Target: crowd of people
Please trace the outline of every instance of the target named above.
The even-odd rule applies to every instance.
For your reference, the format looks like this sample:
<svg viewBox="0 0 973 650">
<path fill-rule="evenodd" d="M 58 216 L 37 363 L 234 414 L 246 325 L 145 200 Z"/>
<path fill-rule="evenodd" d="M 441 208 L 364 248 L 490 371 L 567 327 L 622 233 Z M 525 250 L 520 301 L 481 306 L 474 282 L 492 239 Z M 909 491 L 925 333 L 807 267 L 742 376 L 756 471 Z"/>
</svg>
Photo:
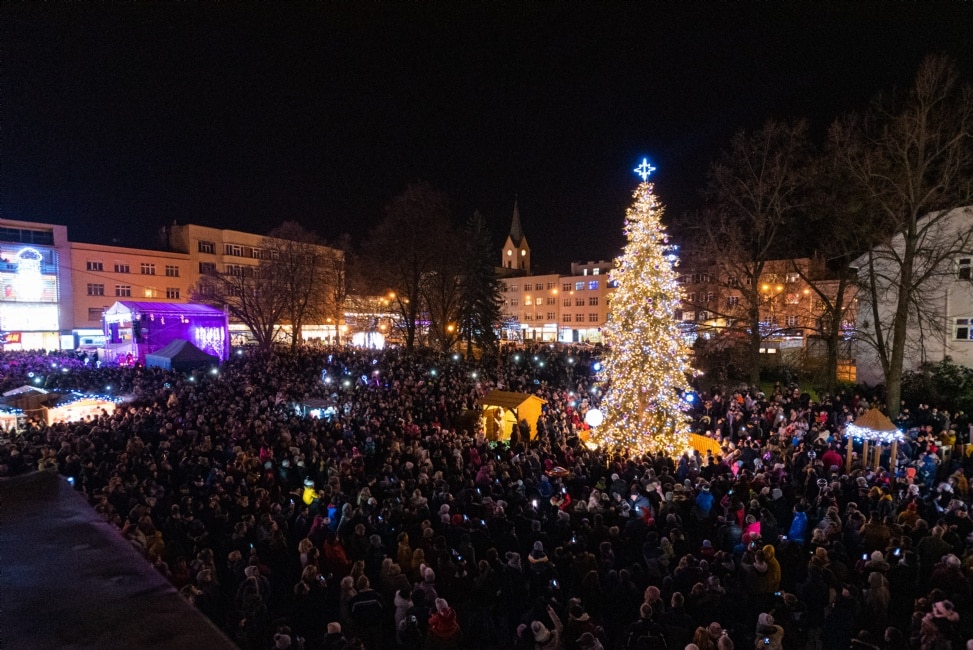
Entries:
<svg viewBox="0 0 973 650">
<path fill-rule="evenodd" d="M 543 650 L 728 649 L 960 649 L 973 634 L 973 523 L 969 515 L 969 424 L 965 417 L 911 404 L 898 423 L 911 431 L 891 473 L 887 457 L 879 470 L 857 458 L 847 470 L 842 428 L 870 405 L 853 392 L 814 400 L 795 386 L 778 386 L 773 392 L 737 386 L 699 392 L 689 413 L 695 430 L 720 442 L 721 453 L 637 456 L 587 445 L 586 413 L 601 396 L 597 349 L 545 346 L 511 349 L 486 363 L 430 352 L 309 349 L 235 355 L 218 372 L 183 375 L 147 368 L 100 367 L 64 353 L 2 353 L 0 389 L 32 383 L 124 395 L 126 401 L 109 416 L 49 426 L 36 422 L 1 438 L 0 477 L 48 469 L 72 478 L 94 508 L 193 604 L 243 649 L 521 648 Z M 494 388 L 536 395 L 546 401 L 539 420 L 516 427 L 509 441 L 487 440 L 479 411 L 481 397 Z M 300 405 L 313 397 L 316 418 Z"/>
</svg>

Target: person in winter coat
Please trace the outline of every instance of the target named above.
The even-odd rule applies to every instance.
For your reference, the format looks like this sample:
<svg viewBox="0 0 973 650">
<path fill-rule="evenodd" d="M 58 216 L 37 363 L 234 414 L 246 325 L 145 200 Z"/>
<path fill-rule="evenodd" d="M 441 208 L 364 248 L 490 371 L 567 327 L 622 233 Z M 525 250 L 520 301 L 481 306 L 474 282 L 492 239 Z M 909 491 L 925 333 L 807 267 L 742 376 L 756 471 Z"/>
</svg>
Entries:
<svg viewBox="0 0 973 650">
<path fill-rule="evenodd" d="M 806 512 L 806 508 L 801 502 L 794 506 L 794 515 L 788 533 L 788 539 L 802 545 L 806 543 L 807 538 L 808 520 Z"/>
<path fill-rule="evenodd" d="M 758 618 L 758 621 L 755 632 L 755 650 L 782 650 L 782 640 L 784 636 L 784 629 L 780 626 L 775 624 L 775 621 L 772 615 L 768 613 L 761 613 Z"/>
<path fill-rule="evenodd" d="M 442 650 L 460 647 L 461 631 L 455 610 L 449 606 L 446 600 L 438 597 L 435 601 L 435 608 L 429 619 L 428 628 L 427 647 L 431 650 Z"/>
</svg>

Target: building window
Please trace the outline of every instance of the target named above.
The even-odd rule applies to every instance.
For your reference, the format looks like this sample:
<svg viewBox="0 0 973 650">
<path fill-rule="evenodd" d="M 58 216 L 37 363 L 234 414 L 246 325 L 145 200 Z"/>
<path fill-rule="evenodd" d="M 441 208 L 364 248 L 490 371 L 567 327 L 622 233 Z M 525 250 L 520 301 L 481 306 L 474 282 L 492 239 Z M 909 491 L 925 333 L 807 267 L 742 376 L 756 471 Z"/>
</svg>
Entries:
<svg viewBox="0 0 973 650">
<path fill-rule="evenodd" d="M 588 284 L 588 289 L 596 291 L 599 287 L 599 282 L 597 281 L 589 281 Z"/>
<path fill-rule="evenodd" d="M 553 290 L 555 287 L 555 282 L 547 282 L 546 285 L 546 289 L 549 290 Z"/>
<path fill-rule="evenodd" d="M 562 317 L 562 321 L 566 323 L 570 323 L 571 321 L 571 315 L 569 314 L 563 314 Z"/>
<path fill-rule="evenodd" d="M 973 268 L 973 258 L 962 258 L 958 260 L 958 279 L 963 280 L 969 280 L 973 279 L 973 273 L 971 273 L 971 268 Z"/>
<path fill-rule="evenodd" d="M 699 321 L 705 321 L 709 319 L 710 317 L 709 313 L 706 311 L 699 311 L 697 315 Z"/>
<path fill-rule="evenodd" d="M 243 266 L 239 265 L 226 265 L 226 274 L 230 276 L 237 277 L 243 277 L 245 273 Z"/>
<path fill-rule="evenodd" d="M 600 268 L 598 267 L 596 267 L 592 270 L 592 274 L 595 275 L 599 275 L 600 273 Z"/>
<path fill-rule="evenodd" d="M 798 327 L 800 324 L 800 316 L 786 316 L 786 327 Z"/>
<path fill-rule="evenodd" d="M 586 284 L 582 281 L 575 283 L 575 289 L 576 291 L 580 291 L 584 290 Z"/>
<path fill-rule="evenodd" d="M 971 336 L 971 323 L 973 319 L 967 318 L 956 318 L 954 324 L 954 340 L 973 340 L 973 336 Z"/>
<path fill-rule="evenodd" d="M 591 306 L 597 306 L 598 304 L 598 297 L 590 297 L 588 301 L 588 305 Z"/>
<path fill-rule="evenodd" d="M 691 322 L 695 320 L 695 311 L 684 311 L 681 319 L 685 322 Z"/>
<path fill-rule="evenodd" d="M 210 241 L 206 241 L 200 240 L 198 243 L 198 250 L 200 253 L 215 254 L 215 243 Z"/>
<path fill-rule="evenodd" d="M 546 316 L 548 321 L 554 321 L 556 318 L 556 314 L 553 312 L 547 312 Z"/>
<path fill-rule="evenodd" d="M 795 272 L 789 272 L 785 274 L 785 283 L 795 283 L 799 282 L 800 278 L 799 273 Z"/>
<path fill-rule="evenodd" d="M 579 313 L 575 314 L 575 322 L 583 322 L 583 314 Z"/>
<path fill-rule="evenodd" d="M 606 284 L 607 288 L 612 289 L 617 289 L 619 285 L 619 284 L 617 280 L 609 280 Z"/>
<path fill-rule="evenodd" d="M 737 276 L 733 275 L 728 275 L 726 278 L 726 285 L 730 287 L 738 287 L 739 283 Z"/>
<path fill-rule="evenodd" d="M 115 297 L 131 297 L 131 285 L 115 285 Z"/>
<path fill-rule="evenodd" d="M 532 318 L 531 314 L 527 313 L 524 313 L 522 321 L 530 321 L 533 319 Z"/>
<path fill-rule="evenodd" d="M 694 292 L 690 292 L 686 294 L 686 300 L 689 302 L 696 302 L 696 293 Z"/>
<path fill-rule="evenodd" d="M 168 277 L 179 277 L 180 273 L 179 272 L 179 267 L 175 265 L 165 265 L 165 275 Z"/>
<path fill-rule="evenodd" d="M 140 263 L 140 271 L 142 275 L 156 275 L 155 263 Z"/>
<path fill-rule="evenodd" d="M 800 300 L 800 294 L 796 293 L 790 293 L 786 295 L 786 303 L 790 305 L 795 305 L 799 304 Z"/>
<path fill-rule="evenodd" d="M 104 296 L 104 284 L 89 283 L 87 286 L 87 296 Z"/>
<path fill-rule="evenodd" d="M 534 290 L 533 289 L 533 284 L 529 283 L 525 283 L 523 286 L 523 290 L 526 292 Z"/>
<path fill-rule="evenodd" d="M 549 305 L 555 305 L 556 303 L 556 298 L 552 296 L 546 298 L 546 304 Z"/>
<path fill-rule="evenodd" d="M 727 306 L 730 307 L 737 307 L 739 303 L 739 297 L 737 296 L 729 296 L 727 299 Z"/>
<path fill-rule="evenodd" d="M 103 308 L 88 308 L 88 321 L 100 321 L 102 318 L 104 310 Z"/>
<path fill-rule="evenodd" d="M 510 306 L 515 307 L 519 306 L 519 299 L 513 297 L 510 301 Z"/>
<path fill-rule="evenodd" d="M 575 306 L 576 306 L 580 307 L 585 305 L 585 302 L 583 297 L 576 297 L 575 300 Z"/>
<path fill-rule="evenodd" d="M 129 264 L 125 263 L 116 262 L 114 265 L 114 273 L 123 273 L 127 274 L 131 272 Z"/>
<path fill-rule="evenodd" d="M 596 322 L 600 319 L 598 319 L 598 314 L 596 313 L 589 313 L 588 317 L 588 321 L 591 322 Z"/>
<path fill-rule="evenodd" d="M 86 262 L 86 271 L 103 271 L 103 262 L 99 261 L 90 261 L 90 260 Z"/>
<path fill-rule="evenodd" d="M 149 298 L 156 298 L 158 294 L 157 288 L 153 287 L 145 287 L 144 292 L 144 297 Z"/>
<path fill-rule="evenodd" d="M 180 299 L 180 288 L 175 288 L 170 287 L 166 289 L 166 299 Z"/>
<path fill-rule="evenodd" d="M 236 244 L 224 244 L 224 254 L 228 256 L 232 256 L 243 257 L 243 246 Z"/>
<path fill-rule="evenodd" d="M 565 292 L 567 292 L 571 290 L 571 286 L 570 283 L 566 283 L 562 284 L 562 290 Z"/>
<path fill-rule="evenodd" d="M 562 305 L 566 307 L 570 307 L 572 303 L 572 299 L 570 297 L 566 297 L 562 299 Z"/>
<path fill-rule="evenodd" d="M 518 292 L 519 290 L 519 285 L 517 284 L 511 284 L 510 287 L 511 292 Z"/>
<path fill-rule="evenodd" d="M 209 262 L 199 262 L 199 273 L 203 275 L 211 275 L 216 273 L 216 264 Z"/>
<path fill-rule="evenodd" d="M 531 296 L 528 295 L 524 297 L 524 306 L 528 306 L 532 305 L 532 301 Z"/>
</svg>

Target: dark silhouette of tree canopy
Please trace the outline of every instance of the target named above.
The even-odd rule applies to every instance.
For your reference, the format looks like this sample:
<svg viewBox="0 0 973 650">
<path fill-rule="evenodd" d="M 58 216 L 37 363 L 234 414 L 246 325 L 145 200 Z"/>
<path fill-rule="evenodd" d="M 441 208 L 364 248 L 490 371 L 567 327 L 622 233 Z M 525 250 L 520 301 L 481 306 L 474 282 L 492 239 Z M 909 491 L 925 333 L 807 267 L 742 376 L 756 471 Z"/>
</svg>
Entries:
<svg viewBox="0 0 973 650">
<path fill-rule="evenodd" d="M 497 332 L 501 319 L 502 285 L 495 271 L 495 257 L 490 234 L 480 211 L 475 211 L 467 222 L 464 230 L 465 240 L 464 268 L 460 282 L 460 307 L 459 311 L 460 333 L 466 343 L 467 357 L 472 356 L 474 344 L 484 352 L 494 352 L 498 343 Z"/>
</svg>

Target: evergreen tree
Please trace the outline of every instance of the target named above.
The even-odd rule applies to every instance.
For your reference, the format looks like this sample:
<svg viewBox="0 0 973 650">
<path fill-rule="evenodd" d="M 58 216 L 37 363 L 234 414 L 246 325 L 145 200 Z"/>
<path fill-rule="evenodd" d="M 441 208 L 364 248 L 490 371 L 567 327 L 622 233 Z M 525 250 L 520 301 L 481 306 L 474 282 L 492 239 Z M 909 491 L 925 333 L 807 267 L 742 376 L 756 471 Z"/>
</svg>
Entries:
<svg viewBox="0 0 973 650">
<path fill-rule="evenodd" d="M 610 448 L 624 448 L 632 452 L 665 451 L 671 454 L 681 453 L 688 444 L 688 421 L 681 393 L 686 389 L 691 371 L 688 361 L 689 350 L 674 314 L 681 304 L 681 295 L 674 267 L 676 259 L 660 219 L 663 209 L 647 179 L 653 169 L 644 161 L 636 171 L 643 179 L 634 194 L 635 203 L 627 210 L 625 231 L 627 243 L 612 272 L 612 278 L 619 286 L 611 298 L 608 321 L 605 328 L 605 339 L 608 347 L 603 370 L 610 384 L 603 400 L 604 422 L 594 430 L 592 441 Z"/>
<path fill-rule="evenodd" d="M 502 298 L 501 291 L 502 285 L 496 273 L 490 235 L 480 211 L 475 211 L 466 224 L 465 232 L 466 246 L 465 273 L 461 280 L 460 333 L 466 342 L 468 356 L 472 355 L 474 343 L 485 352 L 495 351 L 497 344 L 497 329 L 500 323 Z"/>
</svg>

